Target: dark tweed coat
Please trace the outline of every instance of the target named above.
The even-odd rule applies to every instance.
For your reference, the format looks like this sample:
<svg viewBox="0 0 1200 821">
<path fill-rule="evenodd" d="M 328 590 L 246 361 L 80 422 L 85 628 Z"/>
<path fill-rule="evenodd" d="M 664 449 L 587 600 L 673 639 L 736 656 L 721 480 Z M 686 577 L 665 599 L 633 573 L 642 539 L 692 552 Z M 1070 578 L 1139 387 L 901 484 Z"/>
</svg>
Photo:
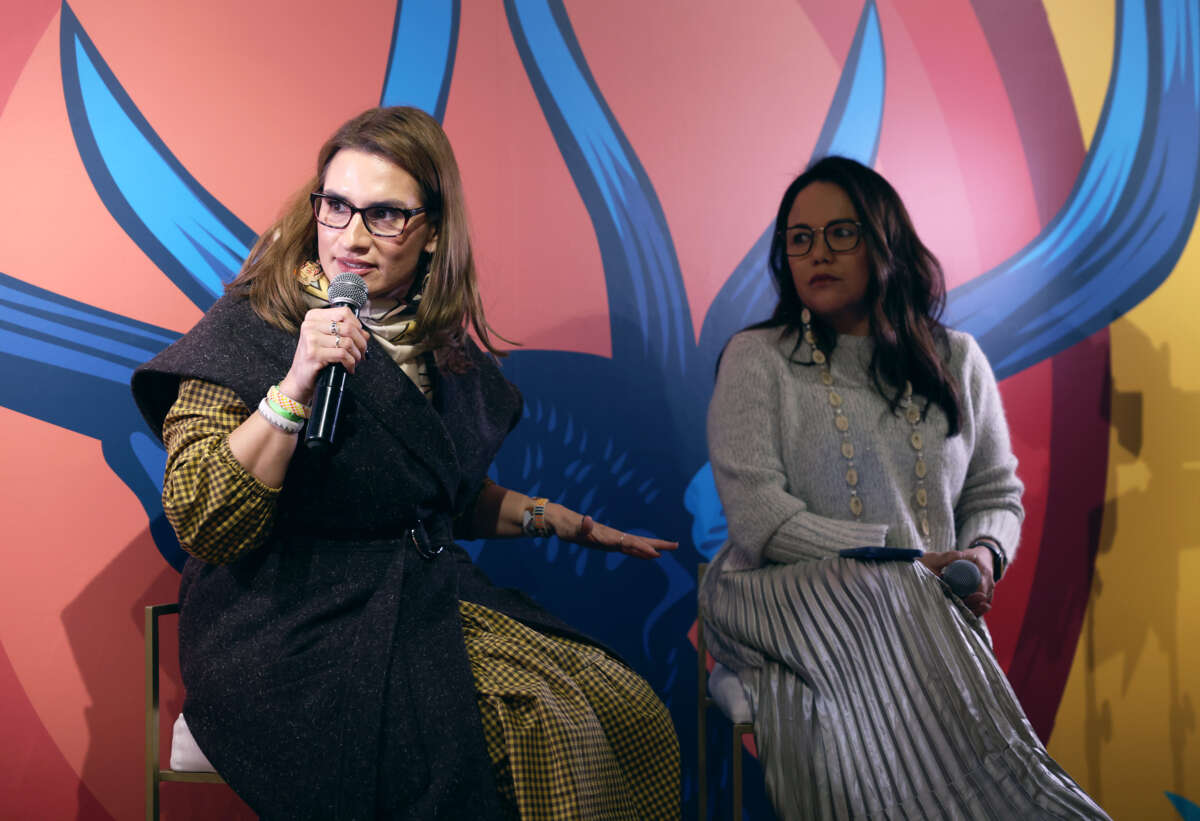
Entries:
<svg viewBox="0 0 1200 821">
<path fill-rule="evenodd" d="M 506 613 L 541 631 L 588 641 L 517 591 L 495 588 L 451 537 L 451 520 L 473 500 L 504 437 L 520 417 L 523 400 L 490 358 L 471 345 L 472 368 L 463 374 L 438 372 L 433 406 L 375 342 L 350 381 L 339 425 L 339 443 L 325 461 L 299 447 L 289 468 L 268 543 L 228 566 L 214 566 L 189 558 L 181 580 L 180 650 L 187 721 L 200 746 L 233 789 L 264 817 L 285 819 L 434 818 L 493 818 L 501 815 L 458 617 L 458 600 L 472 601 Z M 243 299 L 223 297 L 190 333 L 134 373 L 133 388 L 139 408 L 158 434 L 182 378 L 197 377 L 232 388 L 251 409 L 289 369 L 297 339 L 262 322 Z M 431 544 L 447 547 L 431 559 L 417 551 L 410 528 L 421 521 Z"/>
</svg>

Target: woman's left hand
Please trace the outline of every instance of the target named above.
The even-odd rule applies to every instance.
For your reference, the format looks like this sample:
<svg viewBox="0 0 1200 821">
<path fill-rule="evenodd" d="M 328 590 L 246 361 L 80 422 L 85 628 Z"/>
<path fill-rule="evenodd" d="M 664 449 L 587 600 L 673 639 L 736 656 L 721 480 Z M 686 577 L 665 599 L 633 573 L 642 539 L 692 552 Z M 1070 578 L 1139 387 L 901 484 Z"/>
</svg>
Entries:
<svg viewBox="0 0 1200 821">
<path fill-rule="evenodd" d="M 976 591 L 963 598 L 962 601 L 975 616 L 982 617 L 990 610 L 995 587 L 992 571 L 992 555 L 986 548 L 976 547 L 969 550 L 925 553 L 918 560 L 939 577 L 947 566 L 957 560 L 970 560 L 979 568 L 981 579 L 980 584 Z"/>
<path fill-rule="evenodd" d="M 560 539 L 587 547 L 610 552 L 619 552 L 641 559 L 659 558 L 662 551 L 674 551 L 678 546 L 677 542 L 641 536 L 613 528 L 596 521 L 590 516 L 580 514 L 554 503 L 547 505 L 546 519 Z"/>
</svg>

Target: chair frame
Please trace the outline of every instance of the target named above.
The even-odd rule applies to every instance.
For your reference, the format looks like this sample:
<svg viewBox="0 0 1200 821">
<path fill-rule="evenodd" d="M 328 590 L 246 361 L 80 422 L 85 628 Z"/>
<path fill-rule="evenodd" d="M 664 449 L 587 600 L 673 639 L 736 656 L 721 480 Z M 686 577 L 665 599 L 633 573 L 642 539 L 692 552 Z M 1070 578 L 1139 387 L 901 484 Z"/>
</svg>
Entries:
<svg viewBox="0 0 1200 821">
<path fill-rule="evenodd" d="M 160 810 L 160 786 L 161 782 L 225 783 L 222 777 L 214 772 L 186 772 L 160 768 L 159 657 L 159 617 L 179 613 L 179 604 L 148 605 L 145 609 L 145 694 L 146 712 L 145 803 L 147 821 L 158 821 Z"/>
<path fill-rule="evenodd" d="M 704 625 L 703 612 L 697 596 L 697 728 L 698 750 L 698 821 L 707 821 L 707 711 L 718 704 L 709 696 L 707 685 L 708 671 L 707 664 L 708 654 L 704 638 Z M 743 739 L 745 735 L 754 735 L 753 723 L 732 723 L 732 816 L 735 821 L 742 821 L 743 758 Z M 708 564 L 700 562 L 697 566 L 697 590 L 702 585 Z"/>
</svg>

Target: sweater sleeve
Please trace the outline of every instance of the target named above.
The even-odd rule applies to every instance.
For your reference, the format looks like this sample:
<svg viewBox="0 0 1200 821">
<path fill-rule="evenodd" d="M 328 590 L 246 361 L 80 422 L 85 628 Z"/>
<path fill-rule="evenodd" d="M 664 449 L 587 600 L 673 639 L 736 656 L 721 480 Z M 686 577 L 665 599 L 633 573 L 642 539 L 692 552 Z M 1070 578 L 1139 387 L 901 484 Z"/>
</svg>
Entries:
<svg viewBox="0 0 1200 821">
<path fill-rule="evenodd" d="M 968 402 L 975 434 L 974 443 L 963 486 L 955 507 L 955 520 L 958 549 L 966 549 L 977 537 L 990 537 L 998 543 L 1010 563 L 1016 555 L 1024 513 L 1021 498 L 1024 488 L 1016 473 L 1017 461 L 1011 447 L 1009 432 L 995 378 L 986 357 L 973 339 L 967 336 L 968 348 L 965 359 L 963 391 Z"/>
<path fill-rule="evenodd" d="M 229 446 L 229 434 L 249 416 L 250 411 L 231 389 L 195 379 L 183 381 L 177 398 L 164 420 L 163 437 L 167 450 L 167 462 L 162 499 L 165 515 L 175 530 L 183 548 L 194 557 L 213 564 L 229 563 L 261 544 L 269 531 L 279 491 L 264 484 L 248 472 L 234 457 Z"/>
<path fill-rule="evenodd" d="M 783 374 L 779 373 L 780 354 L 748 333 L 733 337 L 724 353 L 708 415 L 708 444 L 714 477 L 728 523 L 731 542 L 754 567 L 765 561 L 790 562 L 833 557 L 841 548 L 885 544 L 887 526 L 834 519 L 810 513 L 804 501 L 790 493 L 782 455 L 780 412 Z"/>
</svg>

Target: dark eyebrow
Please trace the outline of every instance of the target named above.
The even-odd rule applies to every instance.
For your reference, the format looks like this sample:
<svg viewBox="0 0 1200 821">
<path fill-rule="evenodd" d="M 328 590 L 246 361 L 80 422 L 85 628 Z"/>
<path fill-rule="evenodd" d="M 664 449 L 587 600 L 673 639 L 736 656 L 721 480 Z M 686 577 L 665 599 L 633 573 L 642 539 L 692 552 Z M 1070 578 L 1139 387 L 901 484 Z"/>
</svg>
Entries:
<svg viewBox="0 0 1200 821">
<path fill-rule="evenodd" d="M 391 208 L 410 211 L 411 207 L 399 200 L 387 200 L 375 202 L 362 206 L 357 206 L 347 197 L 339 193 L 325 189 L 320 192 L 322 195 L 332 197 L 340 200 L 361 210 L 369 208 Z"/>
<path fill-rule="evenodd" d="M 840 222 L 860 222 L 856 217 L 839 217 L 828 221 L 825 225 L 828 226 L 828 225 Z M 798 224 L 787 225 L 785 230 L 790 230 L 798 228 L 803 228 L 813 230 L 813 226 L 806 223 L 796 223 Z"/>
</svg>

